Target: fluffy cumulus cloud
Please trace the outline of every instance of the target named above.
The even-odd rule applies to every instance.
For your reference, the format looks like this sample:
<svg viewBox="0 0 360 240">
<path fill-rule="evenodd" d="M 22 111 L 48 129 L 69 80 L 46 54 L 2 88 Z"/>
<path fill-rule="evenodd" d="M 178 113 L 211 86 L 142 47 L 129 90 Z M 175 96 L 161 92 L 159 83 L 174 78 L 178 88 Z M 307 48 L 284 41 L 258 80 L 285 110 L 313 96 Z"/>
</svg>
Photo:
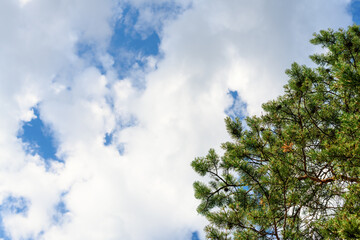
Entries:
<svg viewBox="0 0 360 240">
<path fill-rule="evenodd" d="M 289 1 L 245 0 L 211 1 L 121 0 L 0 0 L 0 112 L 0 239 L 26 239 L 127 239 L 131 240 L 164 239 L 193 239 L 197 230 L 201 239 L 205 220 L 196 213 L 197 200 L 193 197 L 192 182 L 198 179 L 189 166 L 194 157 L 204 155 L 210 147 L 216 147 L 228 139 L 223 122 L 226 114 L 242 117 L 246 114 L 261 114 L 261 103 L 278 96 L 286 79 L 284 71 L 293 61 L 309 64 L 308 55 L 319 50 L 307 43 L 313 33 L 321 29 L 345 27 L 353 23 L 348 8 L 350 0 Z M 36 119 L 42 123 L 54 146 L 57 154 L 50 159 L 36 150 L 42 147 L 25 141 L 26 130 L 24 126 L 32 126 Z M 146 50 L 142 45 L 151 44 L 152 51 Z"/>
</svg>

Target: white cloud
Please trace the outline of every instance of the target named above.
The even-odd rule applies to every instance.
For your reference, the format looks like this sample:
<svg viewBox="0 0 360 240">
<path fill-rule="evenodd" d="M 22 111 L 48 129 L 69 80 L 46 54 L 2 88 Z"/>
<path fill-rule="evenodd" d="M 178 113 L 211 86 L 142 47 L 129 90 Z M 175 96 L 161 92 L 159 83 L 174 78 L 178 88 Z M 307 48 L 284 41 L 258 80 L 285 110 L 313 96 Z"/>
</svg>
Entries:
<svg viewBox="0 0 360 240">
<path fill-rule="evenodd" d="M 346 12 L 347 1 L 223 1 L 210 1 L 178 2 L 184 8 L 193 5 L 177 17 L 162 11 L 153 11 L 145 1 L 127 1 L 139 8 L 140 19 L 135 30 L 145 33 L 150 27 L 160 31 L 162 60 L 147 59 L 148 65 L 143 72 L 136 67 L 126 80 L 117 80 L 111 65 L 114 61 L 105 51 L 112 33 L 113 21 L 123 13 L 115 1 L 57 1 L 33 0 L 21 5 L 14 1 L 0 1 L 0 83 L 0 109 L 3 115 L 0 119 L 0 201 L 9 195 L 22 196 L 30 201 L 28 213 L 24 215 L 11 214 L 3 215 L 3 226 L 13 239 L 32 237 L 36 239 L 190 239 L 191 231 L 201 230 L 206 220 L 196 214 L 195 208 L 198 203 L 193 197 L 192 182 L 197 178 L 189 165 L 194 157 L 204 155 L 210 147 L 216 147 L 227 138 L 223 121 L 225 109 L 232 103 L 227 89 L 236 90 L 247 104 L 249 114 L 260 113 L 260 104 L 280 94 L 287 77 L 283 73 L 293 60 L 308 64 L 307 56 L 316 49 L 307 43 L 313 32 L 330 27 L 337 28 L 351 24 L 351 17 Z M 40 156 L 25 155 L 20 141 L 16 136 L 22 122 L 34 117 L 31 107 L 39 103 L 41 119 L 51 126 L 59 143 L 58 155 L 65 160 L 65 164 L 57 163 L 47 172 Z M 106 65 L 107 75 L 102 75 L 98 69 L 76 55 L 76 46 L 81 41 L 95 46 L 95 57 Z M 68 210 L 59 223 L 54 222 L 55 207 L 62 199 Z M 114 132 L 114 143 L 109 146 L 103 146 L 105 133 Z M 146 78 L 143 88 L 133 87 L 140 77 Z M 132 123 L 136 118 L 136 125 L 123 129 L 118 125 Z M 126 147 L 123 155 L 119 155 L 117 147 L 122 144 Z M 113 98 L 114 106 L 108 104 L 109 95 Z"/>
</svg>

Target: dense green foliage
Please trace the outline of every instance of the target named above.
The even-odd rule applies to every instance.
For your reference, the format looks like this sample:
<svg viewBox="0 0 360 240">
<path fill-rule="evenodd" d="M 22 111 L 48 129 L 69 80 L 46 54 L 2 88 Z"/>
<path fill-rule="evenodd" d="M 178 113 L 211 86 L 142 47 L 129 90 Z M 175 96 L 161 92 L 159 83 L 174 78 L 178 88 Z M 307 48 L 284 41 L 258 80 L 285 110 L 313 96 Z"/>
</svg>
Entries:
<svg viewBox="0 0 360 240">
<path fill-rule="evenodd" d="M 194 182 L 195 197 L 201 200 L 197 211 L 208 219 L 209 224 L 205 229 L 208 239 L 360 239 L 360 76 L 360 28 L 355 25 L 345 30 L 334 31 L 330 30 L 315 34 L 311 42 L 326 49 L 325 53 L 310 56 L 318 67 L 314 69 L 294 63 L 286 72 L 289 77 L 288 84 L 284 86 L 285 93 L 277 99 L 263 105 L 264 113 L 261 117 L 254 116 L 246 118 L 244 127 L 239 119 L 225 118 L 227 129 L 234 141 L 221 144 L 225 152 L 220 158 L 212 148 L 206 157 L 196 158 L 191 165 L 197 173 L 206 177 L 204 182 Z"/>
</svg>

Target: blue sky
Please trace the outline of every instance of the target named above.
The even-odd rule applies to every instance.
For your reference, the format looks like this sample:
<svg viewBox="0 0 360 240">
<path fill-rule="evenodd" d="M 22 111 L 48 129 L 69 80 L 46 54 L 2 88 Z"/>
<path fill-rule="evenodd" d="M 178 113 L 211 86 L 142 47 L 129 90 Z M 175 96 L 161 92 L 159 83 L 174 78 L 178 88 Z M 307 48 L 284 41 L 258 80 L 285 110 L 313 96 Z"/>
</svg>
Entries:
<svg viewBox="0 0 360 240">
<path fill-rule="evenodd" d="M 28 122 L 24 122 L 22 127 L 19 131 L 18 138 L 20 138 L 24 144 L 25 151 L 29 154 L 33 155 L 37 154 L 42 157 L 47 165 L 52 161 L 58 161 L 62 162 L 63 161 L 56 156 L 57 146 L 56 139 L 53 135 L 53 133 L 50 126 L 46 126 L 46 125 L 41 119 L 38 108 L 33 108 L 34 118 Z"/>
<path fill-rule="evenodd" d="M 137 9 L 130 6 L 126 6 L 123 11 L 124 17 L 115 22 L 114 27 L 114 33 L 111 38 L 110 44 L 108 48 L 109 54 L 114 57 L 114 66 L 117 70 L 118 76 L 120 78 L 126 77 L 132 67 L 136 64 L 140 67 L 144 66 L 143 58 L 146 56 L 157 56 L 159 53 L 159 49 L 160 39 L 158 34 L 155 29 L 147 29 L 146 33 L 142 34 L 134 30 L 134 28 L 138 20 L 139 16 L 139 12 Z M 128 52 L 131 57 L 126 56 L 126 57 L 123 56 L 124 51 Z M 169 11 L 173 11 L 171 8 Z"/>
<path fill-rule="evenodd" d="M 360 24 L 360 1 L 356 0 L 352 0 L 349 8 L 353 18 L 354 23 L 359 24 Z"/>
<path fill-rule="evenodd" d="M 0 58 L 0 78 L 3 86 L 0 95 L 6 103 L 1 110 L 4 121 L 0 122 L 1 146 L 2 155 L 0 196 L 0 239 L 182 239 L 202 239 L 205 221 L 195 210 L 197 203 L 193 196 L 192 183 L 196 177 L 189 165 L 193 158 L 205 154 L 210 147 L 215 147 L 228 140 L 223 122 L 225 115 L 242 118 L 247 114 L 259 114 L 261 103 L 279 95 L 286 80 L 283 71 L 294 61 L 307 62 L 307 56 L 316 50 L 307 44 L 312 33 L 321 29 L 345 27 L 353 22 L 360 23 L 360 2 L 326 1 L 282 4 L 280 0 L 271 5 L 260 0 L 258 5 L 245 1 L 231 1 L 227 3 L 182 1 L 84 1 L 49 3 L 42 0 L 0 2 L 0 15 L 8 25 L 0 24 L 1 39 L 0 46 L 5 55 Z M 294 11 L 291 21 L 283 21 L 289 18 L 288 11 Z"/>
</svg>

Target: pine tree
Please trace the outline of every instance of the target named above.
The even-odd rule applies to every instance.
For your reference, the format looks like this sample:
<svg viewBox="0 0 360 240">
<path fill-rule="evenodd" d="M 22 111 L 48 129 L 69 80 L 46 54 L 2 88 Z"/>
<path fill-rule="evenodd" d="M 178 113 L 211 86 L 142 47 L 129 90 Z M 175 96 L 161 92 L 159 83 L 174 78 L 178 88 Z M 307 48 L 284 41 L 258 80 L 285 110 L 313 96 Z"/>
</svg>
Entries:
<svg viewBox="0 0 360 240">
<path fill-rule="evenodd" d="M 227 130 L 233 141 L 221 144 L 225 152 L 221 157 L 211 148 L 207 156 L 196 158 L 191 164 L 194 170 L 202 176 L 206 176 L 204 182 L 194 182 L 195 198 L 202 200 L 197 210 L 208 219 L 209 224 L 205 229 L 208 239 L 360 239 L 360 31 L 359 26 L 354 25 L 345 30 L 334 31 L 330 29 L 314 35 L 311 43 L 326 48 L 325 53 L 310 56 L 318 68 L 311 68 L 294 63 L 286 72 L 289 77 L 288 84 L 284 86 L 284 94 L 275 100 L 263 104 L 264 115 L 247 117 L 244 124 L 238 119 L 225 118 Z"/>
</svg>

